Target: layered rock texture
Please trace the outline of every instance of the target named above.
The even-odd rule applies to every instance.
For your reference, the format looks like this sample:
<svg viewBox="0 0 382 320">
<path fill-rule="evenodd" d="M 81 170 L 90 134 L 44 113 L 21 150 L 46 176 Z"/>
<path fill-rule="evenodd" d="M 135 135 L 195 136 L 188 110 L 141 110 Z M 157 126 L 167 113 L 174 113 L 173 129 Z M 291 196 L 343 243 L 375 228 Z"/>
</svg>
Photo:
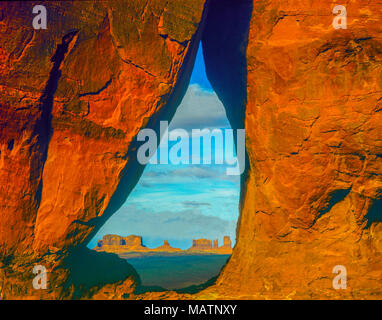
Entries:
<svg viewBox="0 0 382 320">
<path fill-rule="evenodd" d="M 215 254 L 231 254 L 232 252 L 232 246 L 231 241 L 229 236 L 224 236 L 223 241 L 223 245 L 219 247 L 218 240 L 219 239 L 213 240 L 207 239 L 201 238 L 203 239 L 193 239 L 193 241 L 192 246 L 187 250 L 190 252 L 212 253 Z"/>
<path fill-rule="evenodd" d="M 132 235 L 124 237 L 117 235 L 105 235 L 102 239 L 97 242 L 97 246 L 93 249 L 97 251 L 102 251 L 114 253 L 122 255 L 133 252 L 145 253 L 162 252 L 176 252 L 181 251 L 181 249 L 172 247 L 166 239 L 164 242 L 164 244 L 156 248 L 150 248 L 143 245 L 141 236 Z"/>
<path fill-rule="evenodd" d="M 159 120 L 170 120 L 186 91 L 200 37 L 203 43 L 208 77 L 224 105 L 233 128 L 246 128 L 247 169 L 242 178 L 242 193 L 236 243 L 232 256 L 214 285 L 190 298 L 382 298 L 382 73 L 382 7 L 378 0 L 352 1 L 345 4 L 347 11 L 347 29 L 333 29 L 333 10 L 338 1 L 318 0 L 222 0 L 112 1 L 44 2 L 48 12 L 48 30 L 32 29 L 32 8 L 37 2 L 0 2 L 0 292 L 1 298 L 122 298 L 133 291 L 140 279 L 130 266 L 115 255 L 87 250 L 85 245 L 106 220 L 120 207 L 139 178 L 144 168 L 136 162 L 136 135 L 142 127 L 157 128 Z M 33 266 L 37 264 L 46 265 L 49 282 L 48 290 L 33 290 Z M 338 264 L 347 268 L 347 290 L 335 290 L 332 285 L 333 269 Z M 109 274 L 110 267 L 119 272 Z"/>
<path fill-rule="evenodd" d="M 94 249 L 98 251 L 115 252 L 115 253 L 123 251 L 140 251 L 145 250 L 148 248 L 142 245 L 142 237 L 140 236 L 131 235 L 126 237 L 124 237 L 117 235 L 105 235 L 102 239 L 97 242 L 97 246 Z"/>
<path fill-rule="evenodd" d="M 199 250 L 210 250 L 213 248 L 212 241 L 213 240 L 205 239 L 195 239 L 194 238 L 193 243 L 190 249 Z"/>
<path fill-rule="evenodd" d="M 222 246 L 218 247 L 218 240 L 200 239 L 193 239 L 193 244 L 188 250 L 182 250 L 171 246 L 168 240 L 164 240 L 163 245 L 155 248 L 150 248 L 142 244 L 142 236 L 131 235 L 126 237 L 108 234 L 103 236 L 102 240 L 99 240 L 94 250 L 100 252 L 116 253 L 122 257 L 132 257 L 132 254 L 138 253 L 138 256 L 173 253 L 181 255 L 196 254 L 232 254 L 232 246 L 229 236 L 224 236 L 224 242 Z"/>
<path fill-rule="evenodd" d="M 229 111 L 241 97 L 245 107 L 246 148 L 248 155 L 249 168 L 243 183 L 240 220 L 238 224 L 237 241 L 231 258 L 219 278 L 215 287 L 206 291 L 204 296 L 243 298 L 382 298 L 382 223 L 381 195 L 382 191 L 382 115 L 381 111 L 382 89 L 382 8 L 379 1 L 352 1 L 345 4 L 347 11 L 347 29 L 334 29 L 332 10 L 338 1 L 239 1 L 241 6 L 224 6 L 230 1 L 215 1 L 215 10 L 210 10 L 203 38 L 208 75 L 216 91 Z M 243 20 L 248 9 L 252 8 L 248 32 L 241 43 L 246 49 L 236 47 L 231 55 L 218 55 L 222 51 L 230 51 L 232 46 L 227 39 L 235 39 L 234 30 L 240 15 Z M 347 271 L 347 290 L 335 290 L 331 282 L 335 276 L 332 272 L 335 265 L 343 265 Z M 231 91 L 229 73 L 242 74 L 243 63 L 246 67 L 245 95 L 237 88 Z M 230 115 L 234 127 L 242 120 Z M 238 66 L 227 70 L 227 65 Z"/>
<path fill-rule="evenodd" d="M 204 0 L 166 1 L 134 1 L 68 1 L 44 3 L 48 13 L 47 30 L 34 30 L 32 26 L 32 9 L 38 2 L 0 2 L 0 141 L 1 145 L 0 166 L 0 249 L 2 260 L 0 271 L 2 297 L 6 299 L 39 296 L 50 298 L 64 295 L 61 289 L 70 277 L 60 270 L 55 281 L 51 275 L 49 289 L 37 291 L 32 288 L 33 268 L 35 261 L 45 265 L 51 273 L 65 256 L 69 256 L 76 261 L 83 258 L 73 248 L 81 247 L 85 251 L 85 244 L 91 237 L 125 200 L 139 178 L 143 168 L 136 160 L 136 135 L 142 127 L 155 128 L 158 120 L 170 120 L 187 87 L 199 42 Z"/>
</svg>

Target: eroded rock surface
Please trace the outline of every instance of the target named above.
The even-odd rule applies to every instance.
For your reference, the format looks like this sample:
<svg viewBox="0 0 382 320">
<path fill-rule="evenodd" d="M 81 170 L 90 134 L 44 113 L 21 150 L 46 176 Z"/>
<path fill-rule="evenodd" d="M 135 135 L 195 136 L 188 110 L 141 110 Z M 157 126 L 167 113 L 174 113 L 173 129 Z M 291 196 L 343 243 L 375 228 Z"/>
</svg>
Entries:
<svg viewBox="0 0 382 320">
<path fill-rule="evenodd" d="M 32 29 L 32 7 L 38 2 L 0 2 L 0 43 L 0 142 L 1 146 L 0 165 L 0 247 L 2 258 L 2 294 L 4 298 L 21 297 L 35 294 L 31 286 L 33 263 L 39 257 L 41 264 L 55 265 L 74 247 L 82 245 L 124 201 L 143 169 L 136 161 L 134 138 L 142 127 L 155 127 L 158 118 L 170 120 L 187 87 L 196 52 L 204 5 L 203 0 L 181 1 L 115 1 L 45 2 L 48 15 L 48 30 L 36 30 Z M 47 296 L 55 297 L 51 286 Z M 15 274 L 12 279 L 3 274 Z"/>
<path fill-rule="evenodd" d="M 247 45 L 243 40 L 244 51 L 229 55 L 218 55 L 217 46 L 228 51 L 227 37 L 234 39 L 235 17 L 229 22 L 226 17 L 231 15 L 225 1 L 215 1 L 216 11 L 210 11 L 203 40 L 207 49 L 205 53 L 208 75 L 217 93 L 228 108 L 240 109 L 235 104 L 240 96 L 240 89 L 229 91 L 229 83 L 224 76 L 228 72 L 223 66 L 236 65 L 236 72 L 240 73 L 240 54 L 245 53 L 247 70 L 245 121 L 248 156 L 250 167 L 243 185 L 240 220 L 238 226 L 237 243 L 232 256 L 215 286 L 202 293 L 201 297 L 264 298 L 381 298 L 382 264 L 382 211 L 381 200 L 382 188 L 382 115 L 381 111 L 382 89 L 382 8 L 379 1 L 347 2 L 347 29 L 334 29 L 332 25 L 334 2 L 328 1 L 238 1 L 243 7 L 252 8 Z M 348 279 L 346 290 L 333 290 L 333 268 L 337 265 L 346 266 Z M 238 126 L 241 120 L 231 117 L 232 126 Z M 244 13 L 236 6 L 231 11 L 239 15 Z"/>
<path fill-rule="evenodd" d="M 208 16 L 203 19 L 204 0 L 144 1 L 133 0 L 97 2 L 46 2 L 49 14 L 48 31 L 34 31 L 31 26 L 33 2 L 0 2 L 0 180 L 0 203 L 1 297 L 6 298 L 40 297 L 47 298 L 122 298 L 133 291 L 140 278 L 114 255 L 90 253 L 83 248 L 91 235 L 117 210 L 139 178 L 143 168 L 136 163 L 134 138 L 141 127 L 156 127 L 158 120 L 170 119 L 186 88 L 197 46 L 201 20 L 207 22 L 203 38 L 208 77 L 225 106 L 233 128 L 246 128 L 247 170 L 242 182 L 242 196 L 236 245 L 233 254 L 215 285 L 193 296 L 177 296 L 172 292 L 146 294 L 144 298 L 381 298 L 382 260 L 382 226 L 381 222 L 382 162 L 382 9 L 378 0 L 347 2 L 347 29 L 335 30 L 332 25 L 334 2 L 326 0 L 287 1 L 211 0 Z M 41 294 L 31 288 L 32 268 L 35 263 L 47 264 L 52 286 Z M 348 274 L 348 289 L 333 290 L 333 268 L 336 264 L 346 266 Z M 83 260 L 99 266 L 98 271 L 81 286 Z M 118 266 L 121 274 L 93 283 L 111 265 Z"/>
<path fill-rule="evenodd" d="M 164 242 L 164 244 L 156 248 L 150 248 L 143 245 L 141 236 L 131 235 L 125 237 L 117 235 L 104 235 L 102 239 L 97 242 L 97 246 L 92 250 L 108 252 L 124 255 L 123 254 L 135 253 L 139 253 L 144 254 L 148 252 L 152 253 L 155 252 L 172 252 L 181 251 L 181 249 L 172 247 L 166 239 Z"/>
</svg>

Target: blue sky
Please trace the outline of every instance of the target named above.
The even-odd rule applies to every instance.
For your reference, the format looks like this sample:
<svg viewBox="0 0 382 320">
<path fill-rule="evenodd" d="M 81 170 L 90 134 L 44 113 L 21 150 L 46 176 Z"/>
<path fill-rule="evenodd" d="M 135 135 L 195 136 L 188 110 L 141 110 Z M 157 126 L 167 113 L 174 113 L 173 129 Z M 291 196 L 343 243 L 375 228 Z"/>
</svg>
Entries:
<svg viewBox="0 0 382 320">
<path fill-rule="evenodd" d="M 190 247 L 194 238 L 200 238 L 219 239 L 220 245 L 224 235 L 229 235 L 234 244 L 236 223 L 238 216 L 238 210 L 240 177 L 226 175 L 226 165 L 184 165 L 160 164 L 156 165 L 148 164 L 145 169 L 143 175 L 123 206 L 108 220 L 89 244 L 90 249 L 94 247 L 97 241 L 105 234 L 113 233 L 124 236 L 134 234 L 142 236 L 144 245 L 154 247 L 162 245 L 164 240 L 168 240 L 172 246 L 184 249 Z M 210 128 L 230 129 L 224 108 L 214 92 L 205 74 L 203 55 L 201 48 L 199 48 L 189 88 L 182 102 L 169 126 L 169 130 L 180 128 L 187 130 Z"/>
<path fill-rule="evenodd" d="M 195 62 L 193 72 L 191 76 L 190 83 L 190 85 L 194 84 L 198 84 L 199 86 L 205 90 L 212 91 L 213 91 L 212 87 L 206 75 L 205 69 L 205 65 L 204 61 L 202 48 L 200 44 L 199 48 Z"/>
</svg>

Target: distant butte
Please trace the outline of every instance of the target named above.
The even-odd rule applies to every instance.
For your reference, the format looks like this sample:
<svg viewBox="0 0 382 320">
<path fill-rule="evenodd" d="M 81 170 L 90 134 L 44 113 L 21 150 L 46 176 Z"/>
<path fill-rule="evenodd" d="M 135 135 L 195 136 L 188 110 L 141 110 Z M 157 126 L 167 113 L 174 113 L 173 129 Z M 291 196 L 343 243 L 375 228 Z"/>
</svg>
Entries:
<svg viewBox="0 0 382 320">
<path fill-rule="evenodd" d="M 224 236 L 223 245 L 219 247 L 218 244 L 218 240 L 200 239 L 193 239 L 192 246 L 186 250 L 172 247 L 166 239 L 164 244 L 156 248 L 149 248 L 143 245 L 142 236 L 132 235 L 125 237 L 109 234 L 102 237 L 102 240 L 99 240 L 94 250 L 115 253 L 122 256 L 129 256 L 136 255 L 140 256 L 144 255 L 167 254 L 178 254 L 182 255 L 193 254 L 232 254 L 232 244 L 229 236 Z"/>
<path fill-rule="evenodd" d="M 229 236 L 224 236 L 223 243 L 223 244 L 220 248 L 218 245 L 218 241 L 217 239 L 212 242 L 212 240 L 206 239 L 193 239 L 193 243 L 191 248 L 190 248 L 186 251 L 196 252 L 194 251 L 200 252 L 204 252 L 220 254 L 231 254 L 232 252 L 232 247 L 231 240 Z"/>
</svg>

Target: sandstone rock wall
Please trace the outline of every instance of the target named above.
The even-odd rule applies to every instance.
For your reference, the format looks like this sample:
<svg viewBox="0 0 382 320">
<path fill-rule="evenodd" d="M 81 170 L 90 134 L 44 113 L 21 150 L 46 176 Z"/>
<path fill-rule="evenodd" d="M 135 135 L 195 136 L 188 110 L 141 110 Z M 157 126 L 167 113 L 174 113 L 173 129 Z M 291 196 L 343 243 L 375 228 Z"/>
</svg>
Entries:
<svg viewBox="0 0 382 320">
<path fill-rule="evenodd" d="M 202 252 L 216 254 L 231 254 L 232 252 L 232 246 L 231 241 L 229 236 L 224 236 L 223 241 L 223 245 L 219 247 L 218 242 L 218 240 L 202 239 L 195 239 L 191 240 L 193 241 L 192 246 L 186 251 L 195 252 Z"/>
<path fill-rule="evenodd" d="M 144 253 L 151 252 L 172 252 L 181 251 L 181 249 L 172 247 L 166 239 L 164 242 L 164 244 L 156 248 L 150 248 L 143 245 L 141 236 L 130 235 L 126 237 L 115 235 L 108 234 L 103 236 L 102 240 L 99 240 L 94 250 L 101 252 L 106 252 L 120 254 L 127 254 L 133 252 L 139 252 Z"/>
<path fill-rule="evenodd" d="M 140 236 L 131 235 L 126 237 L 124 237 L 117 235 L 112 235 L 108 234 L 108 235 L 103 236 L 102 240 L 97 241 L 97 247 L 110 246 L 116 246 L 135 247 L 142 247 L 142 237 Z"/>
<path fill-rule="evenodd" d="M 88 279 L 86 292 L 79 290 L 86 262 L 101 266 L 100 260 L 119 266 L 123 272 L 112 279 L 115 288 L 133 289 L 139 278 L 127 266 L 105 254 L 100 258 L 82 247 L 99 228 L 123 203 L 144 169 L 135 160 L 137 144 L 133 140 L 141 127 L 157 127 L 158 121 L 171 118 L 186 88 L 201 33 L 201 20 L 206 23 L 203 41 L 208 77 L 225 106 L 233 128 L 245 127 L 247 153 L 246 172 L 242 179 L 242 190 L 236 246 L 216 285 L 200 293 L 199 298 L 380 298 L 382 273 L 381 177 L 382 169 L 382 116 L 381 109 L 382 87 L 382 7 L 379 0 L 346 2 L 348 29 L 335 30 L 332 26 L 334 5 L 343 3 L 326 0 L 210 0 L 208 17 L 203 17 L 204 0 L 142 1 L 112 1 L 45 2 L 51 21 L 48 31 L 34 31 L 31 26 L 33 2 L 0 2 L 0 255 L 1 298 L 38 297 L 42 298 L 101 297 L 107 292 Z M 36 293 L 31 287 L 33 265 L 38 262 L 48 265 L 53 286 L 42 293 Z M 339 291 L 332 288 L 334 265 L 344 265 L 348 272 L 348 289 Z M 101 267 L 93 278 L 101 277 L 104 271 Z M 121 298 L 121 291 L 116 289 L 112 295 Z"/>
<path fill-rule="evenodd" d="M 232 127 L 238 127 L 243 119 L 245 123 L 248 159 L 246 176 L 242 182 L 241 213 L 237 231 L 237 242 L 231 258 L 218 280 L 217 285 L 203 294 L 218 293 L 223 297 L 314 298 L 381 298 L 382 260 L 381 233 L 382 155 L 382 115 L 381 111 L 382 88 L 382 7 L 379 1 L 352 1 L 345 4 L 347 11 L 347 29 L 334 30 L 332 9 L 338 1 L 276 1 L 238 1 L 242 6 L 252 10 L 247 34 L 235 34 L 238 17 L 246 14 L 236 5 L 227 5 L 229 1 L 214 1 L 215 11 L 211 6 L 203 39 L 208 75 L 214 88 L 230 112 L 242 114 L 230 117 Z M 348 281 L 346 290 L 333 290 L 333 269 L 337 264 L 347 268 Z M 227 72 L 241 74 L 244 62 L 246 76 L 245 95 L 235 86 L 231 87 Z M 226 38 L 241 40 L 241 47 L 236 45 L 236 54 L 228 54 L 232 46 Z M 240 96 L 245 106 L 245 113 L 237 102 Z M 235 66 L 229 71 L 225 70 L 228 65 Z"/>
<path fill-rule="evenodd" d="M 32 29 L 32 7 L 41 2 L 0 2 L 0 147 L 0 244 L 3 297 L 8 298 L 32 295 L 33 262 L 48 253 L 51 260 L 60 262 L 75 246 L 83 246 L 124 201 L 136 183 L 143 169 L 137 162 L 135 136 L 142 127 L 155 128 L 158 120 L 170 120 L 187 87 L 197 49 L 204 6 L 204 0 L 170 1 L 53 1 L 45 2 L 48 14 L 48 30 L 36 30 Z M 58 285 L 50 288 L 46 296 L 52 293 Z M 14 274 L 14 280 L 4 274 Z M 54 262 L 42 261 L 48 265 Z"/>
<path fill-rule="evenodd" d="M 229 236 L 224 236 L 223 241 L 223 247 L 232 248 L 232 244 L 231 240 Z"/>
<path fill-rule="evenodd" d="M 190 250 L 208 250 L 212 249 L 212 240 L 206 239 L 193 239 L 192 248 L 191 246 Z"/>
</svg>

